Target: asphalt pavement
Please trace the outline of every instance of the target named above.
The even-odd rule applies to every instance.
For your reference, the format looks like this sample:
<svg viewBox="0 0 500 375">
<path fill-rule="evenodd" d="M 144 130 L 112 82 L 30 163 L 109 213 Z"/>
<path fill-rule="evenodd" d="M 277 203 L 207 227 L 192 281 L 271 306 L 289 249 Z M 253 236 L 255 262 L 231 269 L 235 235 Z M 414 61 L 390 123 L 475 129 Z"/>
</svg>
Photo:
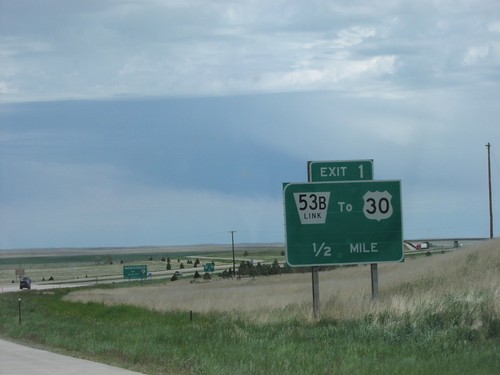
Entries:
<svg viewBox="0 0 500 375">
<path fill-rule="evenodd" d="M 0 339 L 0 374 L 5 375 L 20 375 L 25 374 L 48 375 L 131 375 L 141 375 L 140 373 L 90 361 L 66 356 L 38 349 L 32 348 Z"/>
</svg>

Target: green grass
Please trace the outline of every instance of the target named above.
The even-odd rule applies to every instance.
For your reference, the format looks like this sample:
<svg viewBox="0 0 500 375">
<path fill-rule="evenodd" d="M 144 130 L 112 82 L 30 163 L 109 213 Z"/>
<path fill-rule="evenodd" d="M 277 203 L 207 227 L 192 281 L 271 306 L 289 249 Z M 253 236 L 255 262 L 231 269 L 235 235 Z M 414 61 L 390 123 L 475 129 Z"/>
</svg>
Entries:
<svg viewBox="0 0 500 375">
<path fill-rule="evenodd" d="M 64 301 L 65 289 L 52 292 L 33 291 L 0 295 L 0 336 L 85 358 L 129 368 L 149 374 L 405 374 L 500 374 L 500 320 L 492 306 L 494 296 L 479 293 L 472 295 L 451 294 L 438 304 L 417 306 L 410 312 L 400 313 L 386 310 L 368 313 L 361 319 L 351 321 L 327 319 L 316 322 L 301 318 L 296 306 L 274 310 L 282 319 L 264 323 L 249 319 L 243 314 L 234 312 L 198 314 L 190 321 L 188 312 L 173 312 L 161 313 L 127 305 L 110 306 L 94 303 L 83 304 Z M 22 296 L 22 325 L 18 321 L 18 296 Z"/>
</svg>

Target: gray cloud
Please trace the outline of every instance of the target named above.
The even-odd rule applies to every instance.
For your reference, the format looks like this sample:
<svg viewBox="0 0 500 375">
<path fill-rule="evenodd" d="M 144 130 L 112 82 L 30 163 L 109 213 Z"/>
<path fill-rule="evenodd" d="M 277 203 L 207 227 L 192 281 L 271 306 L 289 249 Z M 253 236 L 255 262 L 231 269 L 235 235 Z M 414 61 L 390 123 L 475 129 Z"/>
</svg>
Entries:
<svg viewBox="0 0 500 375">
<path fill-rule="evenodd" d="M 87 98 L 106 98 L 124 95 L 208 95 L 326 89 L 362 92 L 368 87 L 381 87 L 388 91 L 387 76 L 391 76 L 392 90 L 414 86 L 415 82 L 441 85 L 465 75 L 467 67 L 481 62 L 498 63 L 497 21 L 492 16 L 500 10 L 494 2 L 421 2 L 417 4 L 403 1 L 375 2 L 368 7 L 362 2 L 259 2 L 178 2 L 152 1 L 140 2 L 118 1 L 96 2 L 47 2 L 42 6 L 36 2 L 3 2 L 0 54 L 3 58 L 0 80 L 3 101 L 39 100 L 76 97 Z"/>
<path fill-rule="evenodd" d="M 405 231 L 407 236 L 485 236 L 486 197 L 485 143 L 498 144 L 500 36 L 500 2 L 491 0 L 434 1 L 286 1 L 131 1 L 10 1 L 0 1 L 0 247 L 113 244 L 169 243 L 224 242 L 229 229 L 238 229 L 243 241 L 282 241 L 281 182 L 306 180 L 306 160 L 375 159 L 375 178 L 403 180 Z M 200 216 L 193 225 L 200 234 L 194 238 L 186 228 L 194 214 Z"/>
</svg>

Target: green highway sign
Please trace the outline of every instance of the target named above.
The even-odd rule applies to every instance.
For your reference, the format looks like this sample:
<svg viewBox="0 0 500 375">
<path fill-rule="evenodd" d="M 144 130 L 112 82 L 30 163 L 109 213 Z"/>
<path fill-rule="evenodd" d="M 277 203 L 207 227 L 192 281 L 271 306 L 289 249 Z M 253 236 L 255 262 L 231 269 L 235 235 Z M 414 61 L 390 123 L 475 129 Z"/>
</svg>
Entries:
<svg viewBox="0 0 500 375">
<path fill-rule="evenodd" d="M 315 266 L 388 262 L 395 262 L 403 260 L 402 214 L 400 181 L 353 181 L 349 182 L 318 182 L 285 184 L 284 191 L 286 246 L 286 256 L 288 264 L 292 266 Z"/>
<path fill-rule="evenodd" d="M 130 265 L 128 266 L 123 266 L 123 277 L 126 279 L 146 279 L 147 275 L 147 265 Z"/>
<path fill-rule="evenodd" d="M 373 180 L 373 160 L 355 160 L 351 161 L 308 161 L 308 171 L 309 181 L 314 182 L 325 182 L 346 181 L 369 180 Z"/>
<path fill-rule="evenodd" d="M 214 264 L 212 263 L 206 263 L 204 266 L 204 272 L 214 272 Z"/>
</svg>

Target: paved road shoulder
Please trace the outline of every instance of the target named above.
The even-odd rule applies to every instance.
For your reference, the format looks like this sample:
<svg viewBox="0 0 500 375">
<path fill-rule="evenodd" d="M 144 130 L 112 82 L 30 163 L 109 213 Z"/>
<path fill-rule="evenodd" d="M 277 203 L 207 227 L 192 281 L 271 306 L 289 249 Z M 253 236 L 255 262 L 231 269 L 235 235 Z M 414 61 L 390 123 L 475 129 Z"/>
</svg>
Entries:
<svg viewBox="0 0 500 375">
<path fill-rule="evenodd" d="M 41 375 L 70 375 L 74 374 L 83 375 L 134 375 L 132 374 L 141 375 L 139 373 L 107 365 L 66 356 L 9 342 L 10 341 L 0 340 L 0 371 L 2 375 L 34 374 Z"/>
</svg>

